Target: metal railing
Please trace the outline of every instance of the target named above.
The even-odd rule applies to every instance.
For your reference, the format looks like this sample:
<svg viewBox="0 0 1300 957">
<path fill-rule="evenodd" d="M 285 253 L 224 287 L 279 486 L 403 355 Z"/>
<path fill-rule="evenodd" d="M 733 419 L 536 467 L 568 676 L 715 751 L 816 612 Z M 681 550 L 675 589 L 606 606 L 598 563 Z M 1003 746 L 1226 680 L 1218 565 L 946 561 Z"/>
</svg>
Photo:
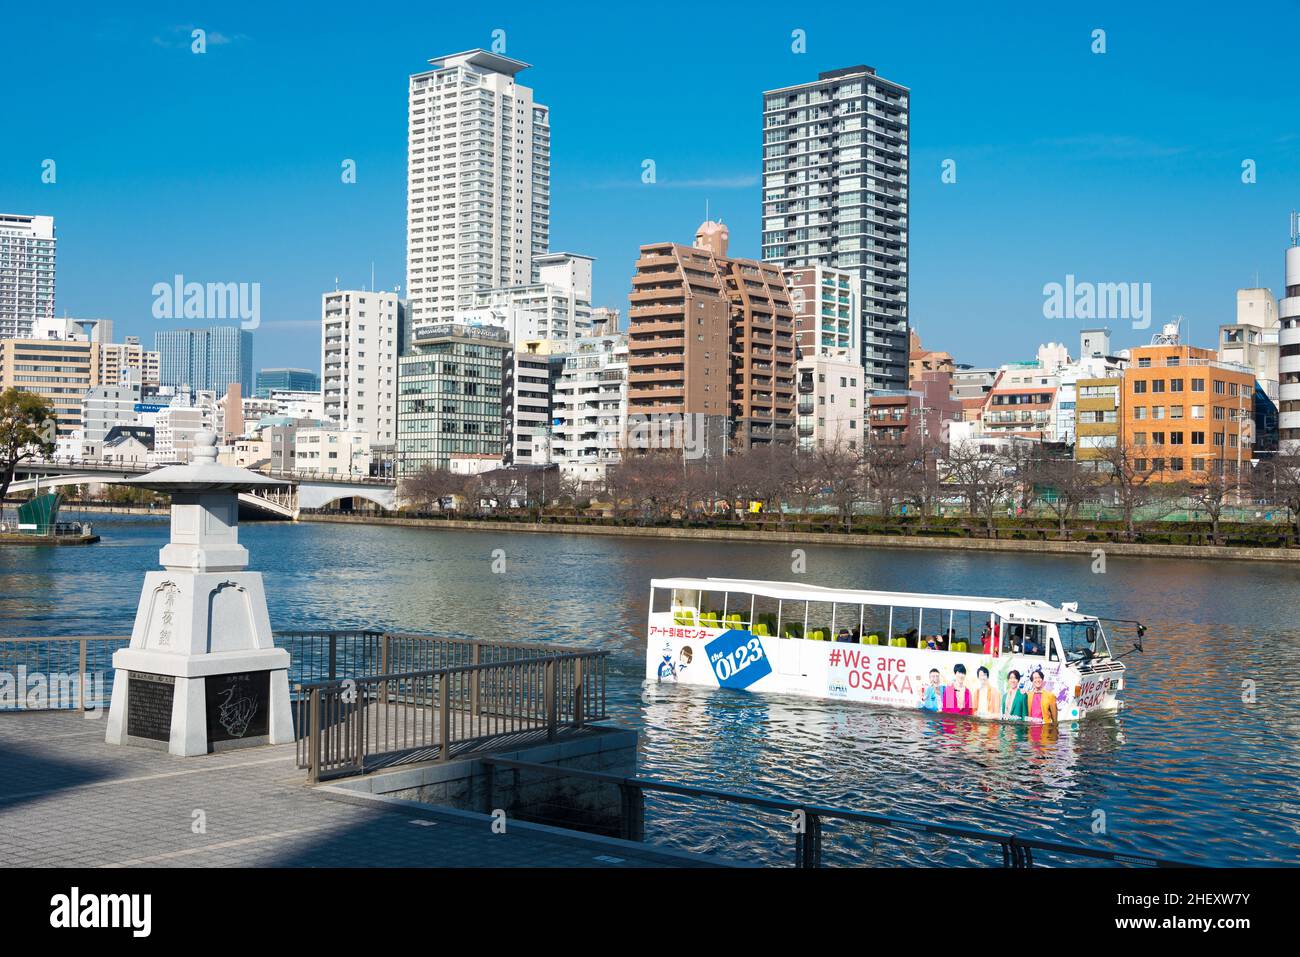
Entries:
<svg viewBox="0 0 1300 957">
<path fill-rule="evenodd" d="M 106 707 L 110 701 L 113 670 L 111 660 L 113 652 L 130 644 L 129 636 L 57 636 L 53 637 L 0 637 L 0 673 L 10 676 L 14 683 L 13 703 L 0 701 L 0 711 L 69 709 L 86 711 Z"/>
<path fill-rule="evenodd" d="M 411 635 L 392 635 L 379 644 L 396 658 L 460 658 L 459 662 L 433 668 L 303 683 L 295 687 L 298 766 L 308 770 L 311 782 L 416 761 L 448 759 L 492 745 L 554 739 L 561 734 L 581 731 L 587 722 L 606 718 L 605 651 L 557 651 L 549 646 L 437 639 Z"/>
<path fill-rule="evenodd" d="M 930 834 L 1001 846 L 1003 867 L 1026 868 L 1034 866 L 1034 850 L 1119 864 L 1161 868 L 1189 868 L 1201 865 L 1135 853 L 1127 853 L 1023 835 L 920 820 L 684 784 L 494 757 L 481 758 L 490 775 L 483 794 L 487 805 L 492 806 L 494 786 L 493 768 L 532 772 L 554 777 L 575 777 L 617 786 L 622 796 L 621 838 L 637 840 L 644 830 L 644 792 L 655 792 L 696 799 L 713 799 L 785 814 L 785 823 L 795 836 L 795 866 L 801 868 L 821 868 L 823 821 L 831 819 L 888 830 Z"/>
<path fill-rule="evenodd" d="M 291 653 L 289 677 L 294 698 L 315 683 L 506 662 L 569 653 L 573 650 L 541 643 L 476 641 L 470 639 L 406 633 L 391 633 L 373 629 L 329 630 L 278 630 L 274 635 L 275 645 Z M 12 703 L 0 700 L 0 710 L 94 709 L 109 704 L 113 677 L 112 652 L 130 645 L 130 635 L 109 636 L 0 636 L 0 672 L 13 678 L 17 692 Z M 604 671 L 602 663 L 600 712 L 603 716 Z"/>
</svg>

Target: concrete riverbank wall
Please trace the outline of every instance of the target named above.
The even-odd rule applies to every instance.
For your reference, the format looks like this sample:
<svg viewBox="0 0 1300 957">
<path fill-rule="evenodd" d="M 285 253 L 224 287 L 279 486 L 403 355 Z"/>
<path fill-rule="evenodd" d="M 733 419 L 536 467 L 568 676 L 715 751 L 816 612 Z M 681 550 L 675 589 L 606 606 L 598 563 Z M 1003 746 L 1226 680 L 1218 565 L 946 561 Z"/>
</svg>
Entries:
<svg viewBox="0 0 1300 957">
<path fill-rule="evenodd" d="M 938 549 L 950 552 L 963 550 L 1075 555 L 1094 557 L 1099 550 L 1109 557 L 1150 557 L 1188 559 L 1300 562 L 1300 549 L 1231 547 L 1227 546 L 1092 542 L 881 535 L 841 533 L 780 532 L 764 530 L 581 525 L 480 520 L 433 519 L 329 514 L 302 514 L 300 521 L 352 524 L 390 525 L 436 529 L 594 535 L 672 540 L 733 541 L 772 544 Z"/>
<path fill-rule="evenodd" d="M 330 782 L 329 789 L 490 814 L 503 811 L 507 818 L 568 828 L 635 841 L 643 840 L 642 825 L 643 815 L 625 806 L 625 799 L 618 785 L 524 769 L 493 768 L 477 756 L 448 762 L 413 765 Z M 491 757 L 571 769 L 602 772 L 627 777 L 636 775 L 637 736 L 634 731 L 615 728 L 594 728 L 579 737 L 493 753 Z M 635 801 L 641 801 L 640 791 L 633 788 Z"/>
</svg>

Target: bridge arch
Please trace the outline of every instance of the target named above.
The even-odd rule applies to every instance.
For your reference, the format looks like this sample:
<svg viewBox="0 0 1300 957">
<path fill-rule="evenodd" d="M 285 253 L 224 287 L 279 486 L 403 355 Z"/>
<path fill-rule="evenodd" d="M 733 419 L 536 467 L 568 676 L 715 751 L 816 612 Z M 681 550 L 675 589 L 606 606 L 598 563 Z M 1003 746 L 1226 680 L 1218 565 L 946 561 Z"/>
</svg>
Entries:
<svg viewBox="0 0 1300 957">
<path fill-rule="evenodd" d="M 359 498 L 373 503 L 385 510 L 394 510 L 396 503 L 395 489 L 390 486 L 361 484 L 346 486 L 330 483 L 301 481 L 298 490 L 298 505 L 300 509 L 320 509 L 346 498 Z"/>
</svg>

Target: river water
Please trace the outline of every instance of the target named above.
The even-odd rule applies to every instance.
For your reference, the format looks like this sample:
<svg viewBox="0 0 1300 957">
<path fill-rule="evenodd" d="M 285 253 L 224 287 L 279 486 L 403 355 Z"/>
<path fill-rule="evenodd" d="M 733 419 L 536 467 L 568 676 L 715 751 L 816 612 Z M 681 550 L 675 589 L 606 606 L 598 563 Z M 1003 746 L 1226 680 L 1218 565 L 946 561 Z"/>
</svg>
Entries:
<svg viewBox="0 0 1300 957">
<path fill-rule="evenodd" d="M 315 524 L 248 523 L 239 532 L 265 582 L 275 629 L 376 627 L 490 639 L 543 640 L 610 650 L 609 716 L 641 733 L 640 772 L 646 776 L 1039 836 L 1212 864 L 1300 863 L 1300 588 L 1300 567 L 1283 564 L 1108 557 L 1104 573 L 1093 573 L 1093 557 L 806 546 L 806 572 L 793 575 L 791 546 Z M 1113 719 L 1090 719 L 1054 738 L 1032 729 L 795 697 L 643 686 L 645 616 L 650 578 L 680 575 L 792 580 L 832 586 L 1077 601 L 1086 613 L 1146 622 L 1145 654 L 1129 656 L 1125 711 Z M 154 569 L 168 530 L 161 520 L 89 516 L 104 541 L 91 547 L 0 547 L 0 635 L 129 634 L 144 572 Z M 767 813 L 738 813 L 734 806 L 651 798 L 646 809 L 649 841 L 766 862 L 794 859 L 788 821 Z M 826 863 L 996 863 L 998 847 L 905 833 L 898 836 L 830 823 L 823 842 Z M 491 570 L 497 548 L 506 560 L 502 574 Z"/>
</svg>

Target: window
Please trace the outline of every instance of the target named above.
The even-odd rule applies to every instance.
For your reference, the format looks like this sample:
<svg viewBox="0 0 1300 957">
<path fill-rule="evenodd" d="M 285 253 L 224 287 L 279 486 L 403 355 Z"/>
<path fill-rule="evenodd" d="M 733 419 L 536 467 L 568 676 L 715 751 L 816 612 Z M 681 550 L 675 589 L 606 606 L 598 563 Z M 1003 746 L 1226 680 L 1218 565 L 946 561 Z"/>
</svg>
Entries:
<svg viewBox="0 0 1300 957">
<path fill-rule="evenodd" d="M 1183 406 L 1179 405 L 1169 406 L 1170 416 L 1171 419 L 1183 419 Z"/>
<path fill-rule="evenodd" d="M 1134 394 L 1144 394 L 1147 390 L 1147 384 L 1145 380 L 1135 380 L 1133 384 L 1132 390 Z"/>
<path fill-rule="evenodd" d="M 1153 445 L 1163 445 L 1165 441 L 1165 432 L 1153 432 L 1151 435 Z"/>
<path fill-rule="evenodd" d="M 1161 406 L 1152 406 L 1152 418 L 1156 420 L 1163 420 L 1165 417 L 1165 407 Z"/>
<path fill-rule="evenodd" d="M 1182 445 L 1183 443 L 1184 433 L 1180 431 L 1170 432 L 1169 439 L 1169 445 Z"/>
<path fill-rule="evenodd" d="M 1165 381 L 1161 378 L 1160 380 L 1151 380 L 1151 389 L 1152 393 L 1163 393 L 1165 390 Z"/>
<path fill-rule="evenodd" d="M 1147 417 L 1147 407 L 1139 406 L 1134 408 L 1134 415 L 1133 416 L 1135 420 L 1145 420 Z"/>
<path fill-rule="evenodd" d="M 1183 390 L 1184 380 L 1181 378 L 1172 378 L 1169 383 L 1169 392 L 1182 392 Z"/>
<path fill-rule="evenodd" d="M 1191 434 L 1191 445 L 1205 445 L 1205 433 L 1202 431 L 1193 431 Z"/>
<path fill-rule="evenodd" d="M 1196 392 L 1205 392 L 1205 380 L 1202 378 L 1193 378 L 1191 381 L 1191 391 Z"/>
</svg>

